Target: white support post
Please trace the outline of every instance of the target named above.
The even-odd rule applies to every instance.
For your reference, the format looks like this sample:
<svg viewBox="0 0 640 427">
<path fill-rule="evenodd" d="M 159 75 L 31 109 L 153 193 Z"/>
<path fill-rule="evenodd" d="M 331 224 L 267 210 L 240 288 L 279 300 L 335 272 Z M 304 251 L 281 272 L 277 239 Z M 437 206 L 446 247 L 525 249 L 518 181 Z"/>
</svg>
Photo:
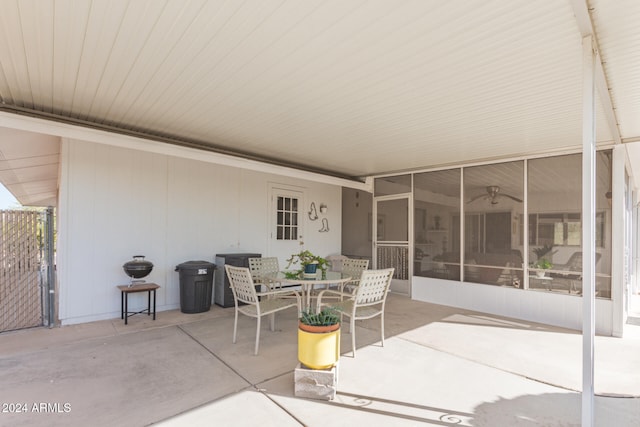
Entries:
<svg viewBox="0 0 640 427">
<path fill-rule="evenodd" d="M 528 189 L 528 160 L 524 159 L 523 175 L 524 189 L 523 213 L 524 211 L 523 220 L 523 230 L 529 230 Z M 522 242 L 523 248 L 523 263 L 522 267 L 523 275 L 523 279 L 522 288 L 526 290 L 529 289 L 529 244 L 528 233 L 524 233 L 524 241 Z"/>
<path fill-rule="evenodd" d="M 464 281 L 464 263 L 467 261 L 464 259 L 465 237 L 465 226 L 466 228 L 465 219 L 465 202 L 464 202 L 466 195 L 464 191 L 464 168 L 460 168 L 460 193 L 462 196 L 460 200 L 460 218 L 459 231 L 461 238 L 460 248 L 459 255 L 460 264 L 459 268 L 460 276 L 461 280 Z"/>
<path fill-rule="evenodd" d="M 612 328 L 610 333 L 615 337 L 622 337 L 624 332 L 625 316 L 625 292 L 628 278 L 624 273 L 632 269 L 625 270 L 625 265 L 628 261 L 627 249 L 631 249 L 628 239 L 632 236 L 627 237 L 625 231 L 627 227 L 628 215 L 626 203 L 626 192 L 625 179 L 626 167 L 625 163 L 626 151 L 625 145 L 621 144 L 613 147 L 611 167 L 612 190 L 611 207 L 611 246 L 612 250 L 611 271 Z"/>
<path fill-rule="evenodd" d="M 583 331 L 582 396 L 582 427 L 592 427 L 594 423 L 594 351 L 595 329 L 595 63 L 596 55 L 592 36 L 588 35 L 582 39 L 583 49 L 583 150 L 582 173 L 582 241 L 583 263 L 582 267 L 583 287 L 582 291 L 583 303 Z"/>
</svg>

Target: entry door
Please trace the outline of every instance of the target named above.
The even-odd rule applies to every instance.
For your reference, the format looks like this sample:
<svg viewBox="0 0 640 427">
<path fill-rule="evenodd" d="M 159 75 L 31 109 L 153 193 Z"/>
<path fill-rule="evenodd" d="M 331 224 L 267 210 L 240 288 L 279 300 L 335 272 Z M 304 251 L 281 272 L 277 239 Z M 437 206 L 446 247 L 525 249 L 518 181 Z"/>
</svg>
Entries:
<svg viewBox="0 0 640 427">
<path fill-rule="evenodd" d="M 374 207 L 374 216 L 376 220 L 373 226 L 375 268 L 379 269 L 395 267 L 395 270 L 390 290 L 396 293 L 410 295 L 410 274 L 409 267 L 411 263 L 409 247 L 409 237 L 410 211 L 410 204 L 411 200 L 409 196 L 390 196 L 377 198 Z"/>
<path fill-rule="evenodd" d="M 280 268 L 284 269 L 287 265 L 282 263 L 293 254 L 298 252 L 302 249 L 303 235 L 303 192 L 273 186 L 271 190 L 270 238 L 270 251 L 269 256 L 274 256 L 279 258 L 280 262 Z"/>
</svg>

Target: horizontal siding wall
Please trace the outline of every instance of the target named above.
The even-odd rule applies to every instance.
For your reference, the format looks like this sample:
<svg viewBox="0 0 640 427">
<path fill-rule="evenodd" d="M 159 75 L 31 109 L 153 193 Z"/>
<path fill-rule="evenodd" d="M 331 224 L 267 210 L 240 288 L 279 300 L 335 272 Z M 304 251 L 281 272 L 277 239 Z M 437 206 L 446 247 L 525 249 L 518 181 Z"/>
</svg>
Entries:
<svg viewBox="0 0 640 427">
<path fill-rule="evenodd" d="M 509 287 L 503 287 L 428 278 L 414 276 L 412 280 L 412 298 L 416 300 L 456 307 L 508 317 L 562 327 L 577 330 L 582 330 L 582 315 L 583 299 L 579 297 L 535 291 L 525 291 Z M 596 333 L 608 336 L 612 334 L 612 300 L 596 299 Z"/>
<path fill-rule="evenodd" d="M 331 232 L 318 234 L 312 225 L 305 237 L 305 247 L 322 255 L 340 253 L 341 237 L 341 187 L 333 186 L 192 160 L 76 140 L 63 140 L 58 237 L 59 319 L 65 324 L 120 317 L 120 293 L 114 286 L 129 283 L 121 266 L 135 255 L 143 255 L 155 265 L 153 271 L 145 280 L 158 283 L 157 304 L 158 311 L 179 308 L 179 278 L 174 266 L 189 260 L 202 260 L 214 262 L 216 253 L 243 252 L 258 252 L 283 258 L 289 254 L 268 254 L 270 226 L 269 221 L 270 200 L 268 196 L 270 183 L 294 186 L 304 192 L 306 200 L 324 201 L 329 207 Z M 146 293 L 129 297 L 134 309 L 146 307 Z M 306 219 L 306 207 L 302 205 L 301 218 Z"/>
</svg>

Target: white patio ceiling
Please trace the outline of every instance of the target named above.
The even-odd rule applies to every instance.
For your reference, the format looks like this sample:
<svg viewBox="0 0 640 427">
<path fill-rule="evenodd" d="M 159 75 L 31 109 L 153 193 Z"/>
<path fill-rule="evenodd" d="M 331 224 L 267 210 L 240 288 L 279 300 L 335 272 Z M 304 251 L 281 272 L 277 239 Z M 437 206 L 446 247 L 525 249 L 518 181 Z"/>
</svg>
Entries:
<svg viewBox="0 0 640 427">
<path fill-rule="evenodd" d="M 0 110 L 46 116 L 130 132 L 186 145 L 232 153 L 345 177 L 356 177 L 581 148 L 582 33 L 594 29 L 609 94 L 598 102 L 597 140 L 599 144 L 640 141 L 640 2 L 634 0 L 561 1 L 557 0 L 436 0 L 360 1 L 352 0 L 142 1 L 22 0 L 0 2 Z M 0 152 L 11 141 L 0 137 Z"/>
</svg>

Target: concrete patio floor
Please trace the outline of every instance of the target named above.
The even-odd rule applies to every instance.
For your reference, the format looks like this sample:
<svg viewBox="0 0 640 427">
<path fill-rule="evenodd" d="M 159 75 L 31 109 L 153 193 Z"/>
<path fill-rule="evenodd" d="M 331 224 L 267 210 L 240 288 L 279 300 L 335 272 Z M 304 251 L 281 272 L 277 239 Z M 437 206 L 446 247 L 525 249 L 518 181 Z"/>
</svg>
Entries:
<svg viewBox="0 0 640 427">
<path fill-rule="evenodd" d="M 50 329 L 40 328 L 0 334 L 0 426 L 209 426 L 389 425 L 534 426 L 580 426 L 582 338 L 579 332 L 415 301 L 390 294 L 387 307 L 385 347 L 379 345 L 379 318 L 357 325 L 357 359 L 351 356 L 350 335 L 343 328 L 337 399 L 329 402 L 294 397 L 293 372 L 297 362 L 296 314 L 293 310 L 278 314 L 274 333 L 263 323 L 259 356 L 253 356 L 255 320 L 240 316 L 237 345 L 232 344 L 233 309 L 213 306 L 208 313 L 184 314 L 177 311 L 159 312 L 156 321 L 141 315 L 130 318 L 127 327 L 118 319 Z M 629 338 L 596 337 L 595 419 L 598 426 L 640 426 L 640 326 L 632 326 Z"/>
</svg>

